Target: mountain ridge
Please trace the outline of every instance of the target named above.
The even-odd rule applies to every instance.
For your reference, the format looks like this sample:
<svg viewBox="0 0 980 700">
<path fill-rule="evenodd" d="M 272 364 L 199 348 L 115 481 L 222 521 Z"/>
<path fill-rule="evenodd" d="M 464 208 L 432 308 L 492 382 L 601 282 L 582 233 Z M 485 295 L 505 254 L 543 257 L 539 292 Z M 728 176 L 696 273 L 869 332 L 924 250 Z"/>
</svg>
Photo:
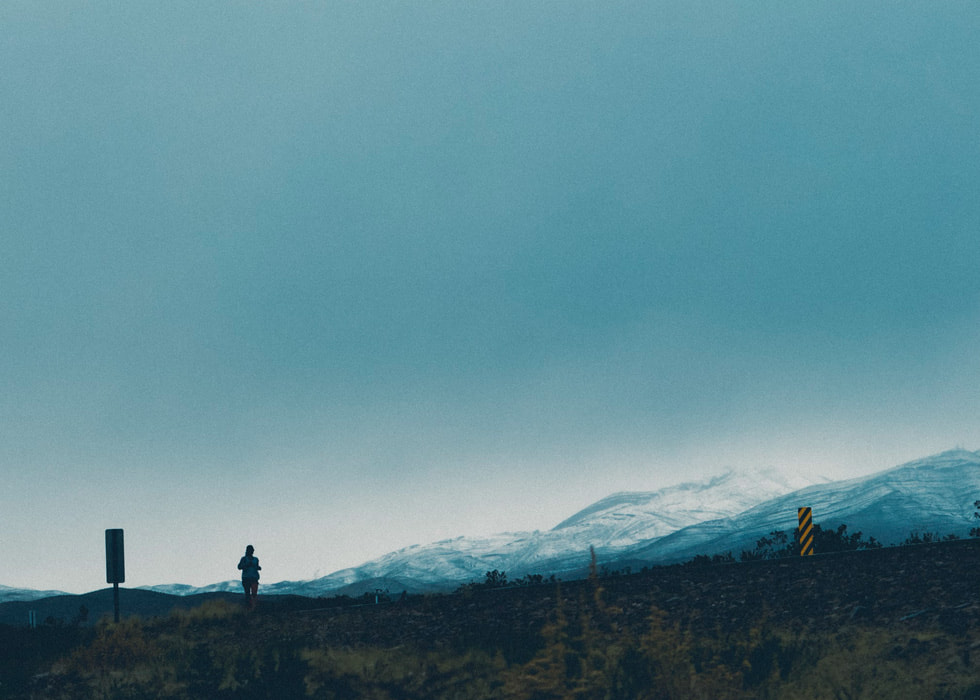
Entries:
<svg viewBox="0 0 980 700">
<path fill-rule="evenodd" d="M 572 577 L 586 571 L 590 548 L 595 550 L 599 563 L 611 569 L 681 562 L 697 556 L 751 550 L 758 538 L 774 530 L 793 531 L 798 506 L 813 507 L 814 522 L 830 528 L 846 523 L 852 533 L 859 531 L 886 544 L 897 544 L 915 531 L 965 536 L 974 522 L 971 504 L 980 497 L 980 453 L 958 448 L 858 477 L 836 481 L 783 474 L 772 468 L 726 472 L 702 481 L 689 481 L 648 492 L 618 492 L 602 498 L 545 531 L 509 532 L 477 537 L 464 536 L 402 548 L 355 567 L 345 568 L 313 580 L 264 583 L 264 593 L 317 597 L 327 595 L 359 595 L 379 588 L 412 593 L 452 590 L 462 584 L 482 579 L 489 570 L 505 571 L 513 579 L 532 574 Z M 200 587 L 178 584 L 144 586 L 139 588 L 177 595 L 239 592 L 240 582 L 231 580 Z M 34 600 L 46 593 L 0 587 L 0 600 Z"/>
<path fill-rule="evenodd" d="M 744 549 L 751 549 L 755 540 L 773 530 L 792 531 L 796 525 L 797 507 L 811 506 L 815 523 L 833 527 L 846 523 L 851 532 L 861 531 L 887 545 L 900 543 L 914 531 L 966 536 L 973 522 L 973 502 L 980 497 L 980 453 L 958 449 L 919 459 L 866 476 L 811 486 L 758 505 L 726 521 L 707 521 L 676 532 L 637 549 L 632 554 L 642 560 L 672 563 L 691 558 L 697 554 L 716 554 L 731 550 L 736 556 Z"/>
<path fill-rule="evenodd" d="M 587 569 L 590 546 L 595 549 L 600 564 L 612 568 L 682 561 L 700 555 L 752 549 L 756 540 L 774 529 L 793 531 L 797 507 L 813 500 L 815 522 L 834 527 L 842 523 L 892 545 L 909 535 L 908 526 L 924 531 L 951 526 L 960 534 L 968 532 L 970 514 L 962 509 L 954 516 L 933 502 L 921 503 L 913 488 L 882 484 L 892 476 L 907 482 L 909 473 L 924 474 L 937 466 L 952 468 L 966 464 L 974 465 L 974 476 L 980 475 L 980 454 L 958 448 L 875 472 L 870 475 L 835 481 L 782 474 L 773 468 L 727 472 L 702 481 L 684 482 L 651 492 L 618 492 L 600 499 L 546 531 L 500 533 L 481 537 L 460 537 L 400 549 L 358 566 L 346 568 L 315 580 L 267 585 L 269 592 L 287 592 L 301 588 L 305 594 L 364 593 L 379 579 L 409 592 L 450 589 L 468 581 L 481 580 L 487 571 L 505 571 L 514 579 L 530 574 L 580 575 Z M 893 509 L 904 514 L 898 526 L 881 527 L 888 519 L 881 514 L 891 495 Z M 834 507 L 834 502 L 850 500 L 863 507 Z M 895 493 L 910 495 L 901 505 L 895 502 Z M 975 478 L 977 490 L 980 494 L 980 479 Z"/>
</svg>

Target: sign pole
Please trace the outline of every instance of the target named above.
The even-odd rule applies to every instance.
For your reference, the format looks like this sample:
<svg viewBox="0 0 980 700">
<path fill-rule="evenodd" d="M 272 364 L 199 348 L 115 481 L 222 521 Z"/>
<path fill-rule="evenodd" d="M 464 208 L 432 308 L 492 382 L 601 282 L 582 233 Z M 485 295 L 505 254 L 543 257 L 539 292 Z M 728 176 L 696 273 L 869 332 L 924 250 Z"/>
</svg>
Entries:
<svg viewBox="0 0 980 700">
<path fill-rule="evenodd" d="M 105 533 L 106 547 L 106 581 L 113 584 L 114 620 L 118 624 L 120 616 L 119 606 L 119 584 L 125 581 L 123 529 L 106 529 Z"/>
<path fill-rule="evenodd" d="M 814 552 L 812 520 L 812 509 L 809 507 L 798 507 L 799 534 L 798 537 L 800 552 L 800 556 L 812 556 Z"/>
</svg>

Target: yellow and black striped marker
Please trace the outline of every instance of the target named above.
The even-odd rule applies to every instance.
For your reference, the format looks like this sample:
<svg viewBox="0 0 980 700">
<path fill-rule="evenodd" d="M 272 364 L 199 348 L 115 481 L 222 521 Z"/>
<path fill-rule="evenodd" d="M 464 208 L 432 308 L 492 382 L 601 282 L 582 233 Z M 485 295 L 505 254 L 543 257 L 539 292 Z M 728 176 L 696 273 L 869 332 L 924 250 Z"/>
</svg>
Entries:
<svg viewBox="0 0 980 700">
<path fill-rule="evenodd" d="M 799 528 L 798 535 L 801 556 L 808 556 L 813 554 L 813 540 L 812 517 L 811 507 L 803 507 L 798 509 Z"/>
</svg>

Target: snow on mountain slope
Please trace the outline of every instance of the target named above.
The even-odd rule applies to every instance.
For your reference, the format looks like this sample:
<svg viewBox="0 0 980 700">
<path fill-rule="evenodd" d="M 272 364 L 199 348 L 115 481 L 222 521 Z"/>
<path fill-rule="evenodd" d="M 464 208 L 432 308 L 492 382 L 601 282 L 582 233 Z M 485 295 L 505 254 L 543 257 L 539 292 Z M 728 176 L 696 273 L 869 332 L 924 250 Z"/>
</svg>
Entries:
<svg viewBox="0 0 980 700">
<path fill-rule="evenodd" d="M 327 592 L 343 586 L 350 588 L 359 582 L 383 578 L 409 582 L 416 587 L 481 580 L 486 572 L 495 569 L 507 572 L 512 579 L 533 573 L 547 574 L 579 569 L 588 564 L 590 546 L 604 559 L 609 559 L 639 544 L 704 520 L 733 516 L 754 505 L 808 484 L 814 480 L 782 475 L 772 469 L 747 472 L 730 472 L 704 482 L 690 482 L 652 492 L 634 492 L 614 494 L 573 515 L 549 531 L 503 533 L 487 537 L 462 537 L 426 545 L 417 545 L 394 552 L 360 566 L 336 572 L 308 584 L 309 589 Z"/>
<path fill-rule="evenodd" d="M 414 545 L 385 555 L 357 567 L 341 570 L 311 581 L 285 582 L 262 585 L 265 593 L 291 593 L 314 596 L 344 592 L 356 595 L 379 588 L 414 591 L 454 588 L 462 582 L 481 580 L 488 570 L 506 571 L 511 579 L 534 573 L 548 574 L 580 569 L 588 564 L 590 547 L 607 560 L 633 547 L 703 520 L 733 516 L 758 503 L 812 483 L 813 479 L 783 475 L 773 469 L 725 473 L 703 482 L 688 482 L 651 492 L 626 492 L 611 495 L 569 517 L 550 531 L 510 532 L 480 537 L 461 537 L 424 545 Z M 229 581 L 202 588 L 182 586 L 152 586 L 153 590 L 183 595 L 218 590 L 238 591 L 240 583 Z"/>
<path fill-rule="evenodd" d="M 588 564 L 590 546 L 595 548 L 599 562 L 611 568 L 691 560 L 695 555 L 751 550 L 759 538 L 774 530 L 793 532 L 799 506 L 813 507 L 814 522 L 830 529 L 846 523 L 849 533 L 861 532 L 886 544 L 901 543 L 912 531 L 966 535 L 975 524 L 973 502 L 980 498 L 980 453 L 954 449 L 864 477 L 842 481 L 816 483 L 770 470 L 726 474 L 704 482 L 680 484 L 654 492 L 613 494 L 576 513 L 549 531 L 504 533 L 485 537 L 463 537 L 401 549 L 357 567 L 342 570 L 314 580 L 263 585 L 263 592 L 318 596 L 342 592 L 355 595 L 385 587 L 394 592 L 451 589 L 463 582 L 482 580 L 485 572 L 498 569 L 514 579 L 530 573 L 548 575 L 582 571 Z M 237 580 L 202 588 L 157 586 L 152 589 L 180 593 L 240 589 Z"/>
<path fill-rule="evenodd" d="M 573 535 L 575 540 L 592 539 L 596 546 L 619 548 L 631 546 L 642 540 L 660 537 L 698 522 L 731 516 L 772 498 L 813 484 L 814 480 L 796 476 L 785 476 L 773 469 L 739 472 L 732 471 L 708 481 L 683 483 L 654 492 L 635 492 L 615 494 L 599 501 L 560 523 L 552 532 L 563 531 L 563 535 Z"/>
<path fill-rule="evenodd" d="M 21 589 L 0 585 L 0 603 L 16 601 L 26 601 L 37 600 L 43 598 L 64 595 L 69 595 L 61 591 L 55 591 L 51 590 L 45 591 L 40 591 L 28 589 Z"/>
<path fill-rule="evenodd" d="M 797 524 L 797 508 L 804 506 L 812 507 L 814 523 L 830 529 L 846 523 L 849 533 L 862 532 L 865 538 L 872 536 L 886 545 L 902 543 L 912 532 L 966 535 L 976 523 L 973 503 L 980 498 L 980 453 L 963 450 L 952 450 L 941 454 L 907 463 L 866 477 L 811 486 L 764 502 L 736 516 L 703 522 L 682 529 L 633 550 L 629 555 L 635 560 L 666 563 L 687 560 L 698 554 L 713 554 L 731 551 L 737 558 L 742 550 L 751 550 L 758 539 L 774 530 L 793 531 Z"/>
<path fill-rule="evenodd" d="M 183 596 L 206 593 L 225 592 L 242 592 L 242 584 L 240 580 L 229 580 L 200 587 L 196 587 L 188 584 L 170 584 L 139 586 L 137 590 L 148 590 L 171 595 Z"/>
</svg>

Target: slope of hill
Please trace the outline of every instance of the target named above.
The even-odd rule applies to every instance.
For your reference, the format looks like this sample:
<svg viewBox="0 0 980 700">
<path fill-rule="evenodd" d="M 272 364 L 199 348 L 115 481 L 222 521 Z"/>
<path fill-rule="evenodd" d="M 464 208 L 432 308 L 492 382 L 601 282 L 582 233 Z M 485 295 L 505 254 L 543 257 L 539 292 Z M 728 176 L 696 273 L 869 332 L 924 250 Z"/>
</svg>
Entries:
<svg viewBox="0 0 980 700">
<path fill-rule="evenodd" d="M 69 595 L 61 591 L 50 590 L 44 591 L 14 588 L 6 586 L 0 585 L 0 603 L 16 601 L 29 601 L 49 597 L 63 595 Z"/>
<path fill-rule="evenodd" d="M 45 626 L 33 631 L 0 627 L 0 670 L 4 698 L 127 697 L 193 698 L 256 697 L 501 698 L 570 697 L 582 687 L 601 697 L 647 697 L 654 687 L 666 697 L 784 698 L 913 697 L 972 700 L 978 697 L 976 642 L 980 629 L 980 598 L 973 576 L 980 562 L 980 540 L 970 540 L 743 563 L 654 567 L 644 572 L 533 586 L 470 589 L 446 596 L 418 596 L 395 602 L 340 607 L 264 605 L 254 614 L 220 602 L 172 616 L 128 620 L 95 628 Z"/>
<path fill-rule="evenodd" d="M 528 574 L 556 575 L 568 579 L 584 574 L 593 547 L 601 564 L 611 569 L 685 561 L 699 555 L 750 550 L 760 537 L 774 530 L 793 531 L 798 506 L 813 507 L 814 522 L 830 529 L 845 523 L 851 533 L 859 531 L 886 544 L 900 543 L 913 532 L 966 535 L 973 524 L 973 502 L 980 497 L 980 453 L 959 449 L 907 463 L 872 475 L 843 481 L 816 483 L 783 476 L 773 470 L 727 474 L 701 483 L 686 483 L 653 492 L 613 494 L 572 515 L 549 531 L 505 533 L 483 537 L 464 537 L 405 548 L 360 565 L 309 581 L 286 581 L 263 585 L 264 594 L 316 596 L 343 594 L 357 596 L 379 588 L 397 592 L 449 591 L 463 583 L 482 580 L 486 571 L 505 571 L 512 580 Z M 204 587 L 177 585 L 152 586 L 149 590 L 171 594 L 238 593 L 240 582 L 227 581 Z M 46 595 L 35 591 L 34 598 Z"/>
<path fill-rule="evenodd" d="M 64 594 L 27 601 L 11 601 L 0 603 L 0 625 L 28 626 L 31 612 L 37 626 L 61 628 L 68 626 L 91 626 L 105 619 L 111 619 L 114 613 L 114 592 L 110 587 L 79 595 Z M 177 595 L 134 588 L 120 588 L 120 618 L 135 616 L 149 618 L 165 616 L 175 610 L 187 610 L 213 601 L 225 601 L 237 608 L 243 605 L 243 595 L 239 593 L 217 592 Z M 287 607 L 301 609 L 315 603 L 310 598 L 299 596 L 282 596 L 267 594 L 262 599 L 267 607 Z"/>
<path fill-rule="evenodd" d="M 814 522 L 829 527 L 847 523 L 850 532 L 860 531 L 887 544 L 902 542 L 913 531 L 966 535 L 973 523 L 973 501 L 980 497 L 980 453 L 958 449 L 915 461 L 865 477 L 842 481 L 811 484 L 782 477 L 774 471 L 730 474 L 702 483 L 689 483 L 650 493 L 621 493 L 602 499 L 546 532 L 504 534 L 483 538 L 462 538 L 400 550 L 355 568 L 343 570 L 307 584 L 308 589 L 325 593 L 343 587 L 357 592 L 359 583 L 383 578 L 404 583 L 408 591 L 481 579 L 486 571 L 498 569 L 516 578 L 530 573 L 578 576 L 586 571 L 590 547 L 594 548 L 600 562 L 610 568 L 686 561 L 698 555 L 751 550 L 758 538 L 774 530 L 793 531 L 799 506 L 813 507 Z"/>
<path fill-rule="evenodd" d="M 578 543 L 590 539 L 597 547 L 622 548 L 633 546 L 638 542 L 663 536 L 695 523 L 734 515 L 773 498 L 813 484 L 813 480 L 781 474 L 773 469 L 752 471 L 730 472 L 704 482 L 688 482 L 653 492 L 630 492 L 614 494 L 597 502 L 560 523 L 550 533 Z"/>
<path fill-rule="evenodd" d="M 662 563 L 685 561 L 699 554 L 712 554 L 730 551 L 737 555 L 743 550 L 751 550 L 759 537 L 774 530 L 791 531 L 796 527 L 798 506 L 812 507 L 814 522 L 832 528 L 845 523 L 851 533 L 859 531 L 886 544 L 902 543 L 912 532 L 966 535 L 975 523 L 973 502 L 980 499 L 980 453 L 963 450 L 953 450 L 860 478 L 811 486 L 767 501 L 733 517 L 702 522 L 682 529 L 632 550 L 628 553 L 632 560 Z"/>
<path fill-rule="evenodd" d="M 769 469 L 746 472 L 730 472 L 703 482 L 689 482 L 652 492 L 634 492 L 613 494 L 578 512 L 549 531 L 503 533 L 486 537 L 463 537 L 402 549 L 356 567 L 339 571 L 303 585 L 305 590 L 322 594 L 340 590 L 357 594 L 371 589 L 362 586 L 381 579 L 386 580 L 393 590 L 419 591 L 451 588 L 463 582 L 482 579 L 486 571 L 497 569 L 517 578 L 529 574 L 558 574 L 581 570 L 588 564 L 589 548 L 593 546 L 603 559 L 610 560 L 640 544 L 709 518 L 734 516 L 749 507 L 814 482 L 800 477 L 788 477 Z"/>
</svg>

